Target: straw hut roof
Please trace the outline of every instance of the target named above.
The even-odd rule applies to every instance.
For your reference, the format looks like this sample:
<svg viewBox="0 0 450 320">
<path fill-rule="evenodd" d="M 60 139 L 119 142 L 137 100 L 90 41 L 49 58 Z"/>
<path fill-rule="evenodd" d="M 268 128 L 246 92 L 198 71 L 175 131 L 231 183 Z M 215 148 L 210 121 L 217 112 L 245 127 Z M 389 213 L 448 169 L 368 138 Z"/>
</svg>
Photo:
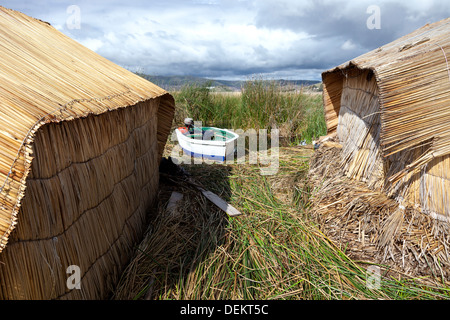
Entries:
<svg viewBox="0 0 450 320">
<path fill-rule="evenodd" d="M 441 21 L 427 25 L 390 43 L 324 72 L 322 76 L 324 85 L 324 103 L 328 133 L 333 133 L 337 129 L 342 90 L 345 79 L 357 76 L 358 73 L 349 74 L 350 71 L 372 71 L 376 79 L 378 104 L 381 122 L 380 139 L 380 148 L 384 158 L 405 150 L 425 146 L 425 152 L 402 170 L 390 178 L 391 182 L 399 179 L 408 173 L 417 172 L 434 158 L 450 154 L 450 71 L 449 67 L 450 59 L 450 17 Z"/>
<path fill-rule="evenodd" d="M 46 124 L 63 122 L 93 115 L 99 115 L 109 111 L 124 108 L 151 99 L 159 98 L 157 131 L 160 156 L 163 150 L 172 122 L 174 103 L 172 96 L 157 86 L 104 58 L 61 33 L 49 24 L 16 11 L 0 7 L 0 235 L 0 252 L 5 248 L 10 234 L 19 221 L 17 215 L 25 189 L 25 184 L 33 158 L 33 140 L 39 128 Z"/>
</svg>

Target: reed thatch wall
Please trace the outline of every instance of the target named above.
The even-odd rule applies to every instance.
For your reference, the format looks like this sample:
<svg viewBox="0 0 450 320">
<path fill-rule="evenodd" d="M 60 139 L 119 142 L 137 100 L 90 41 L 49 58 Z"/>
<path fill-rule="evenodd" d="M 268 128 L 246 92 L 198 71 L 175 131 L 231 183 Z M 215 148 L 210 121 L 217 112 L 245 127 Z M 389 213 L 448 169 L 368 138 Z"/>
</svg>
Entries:
<svg viewBox="0 0 450 320">
<path fill-rule="evenodd" d="M 365 181 L 373 188 L 382 186 L 383 180 L 383 161 L 380 150 L 380 134 L 381 124 L 380 122 L 378 92 L 375 78 L 371 70 L 366 70 L 362 72 L 356 69 L 349 71 L 348 78 L 343 87 L 342 90 L 337 130 L 337 136 L 343 145 L 342 156 L 342 163 L 347 176 L 359 180 Z"/>
<path fill-rule="evenodd" d="M 450 149 L 450 71 L 448 58 L 450 58 L 450 18 L 425 26 L 405 36 L 323 73 L 324 95 L 324 105 L 328 130 L 329 134 L 336 132 L 343 146 L 342 157 L 342 165 L 347 176 L 366 182 L 372 189 L 381 189 L 399 202 L 401 207 L 412 206 L 437 219 L 450 220 L 450 182 L 448 178 Z"/>
<path fill-rule="evenodd" d="M 131 253 L 133 246 L 141 237 L 146 216 L 157 194 L 159 161 L 171 127 L 174 110 L 174 100 L 167 92 L 142 78 L 120 67 L 67 37 L 48 24 L 15 11 L 0 7 L 0 246 L 0 299 L 94 299 L 105 298 L 116 282 Z M 69 276 L 66 269 L 71 265 L 79 266 L 81 273 L 81 289 L 68 288 L 66 281 Z"/>
</svg>

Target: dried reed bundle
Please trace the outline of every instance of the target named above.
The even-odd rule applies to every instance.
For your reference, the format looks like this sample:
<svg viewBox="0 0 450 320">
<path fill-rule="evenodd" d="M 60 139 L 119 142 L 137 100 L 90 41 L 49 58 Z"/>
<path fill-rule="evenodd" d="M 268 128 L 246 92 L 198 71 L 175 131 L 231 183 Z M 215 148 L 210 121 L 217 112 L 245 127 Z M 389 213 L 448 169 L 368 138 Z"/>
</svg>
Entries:
<svg viewBox="0 0 450 320">
<path fill-rule="evenodd" d="M 384 192 L 369 189 L 366 184 L 346 177 L 342 169 L 335 165 L 335 158 L 340 156 L 341 149 L 321 146 L 311 160 L 310 164 L 309 181 L 315 189 L 312 199 L 311 214 L 318 221 L 326 235 L 334 241 L 351 257 L 358 260 L 386 264 L 398 273 L 406 273 L 412 276 L 442 277 L 446 282 L 450 281 L 450 260 L 449 249 L 450 241 L 449 224 L 432 218 L 411 207 L 407 208 L 400 206 L 397 201 L 386 196 Z"/>
<path fill-rule="evenodd" d="M 380 142 L 379 138 L 380 126 L 379 107 L 377 86 L 372 71 L 368 70 L 362 71 L 355 69 L 347 71 L 342 94 L 337 131 L 338 140 L 343 144 L 342 164 L 348 177 L 367 182 L 369 186 L 376 188 L 382 187 L 383 177 L 383 161 L 379 146 Z"/>
<path fill-rule="evenodd" d="M 322 76 L 324 85 L 323 90 L 323 96 L 325 112 L 325 116 L 327 127 L 328 133 L 332 133 L 336 131 L 338 123 L 338 119 L 341 101 L 340 93 L 342 90 L 343 83 L 343 79 L 342 75 L 337 72 L 333 72 L 331 73 L 323 73 Z"/>
</svg>

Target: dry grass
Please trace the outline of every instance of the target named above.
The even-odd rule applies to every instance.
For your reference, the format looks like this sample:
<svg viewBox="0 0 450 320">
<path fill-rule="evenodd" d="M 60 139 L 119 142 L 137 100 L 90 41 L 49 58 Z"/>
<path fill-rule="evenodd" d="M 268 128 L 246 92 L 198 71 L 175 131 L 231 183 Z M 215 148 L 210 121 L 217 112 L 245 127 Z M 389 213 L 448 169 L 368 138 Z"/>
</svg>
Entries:
<svg viewBox="0 0 450 320">
<path fill-rule="evenodd" d="M 435 285 L 449 284 L 448 230 L 448 225 L 438 221 L 412 208 L 403 208 L 394 200 L 386 196 L 383 192 L 370 190 L 365 183 L 348 179 L 345 175 L 343 169 L 335 165 L 336 159 L 340 157 L 341 149 L 320 147 L 311 161 L 310 181 L 317 187 L 312 197 L 313 207 L 311 213 L 317 220 L 322 227 L 323 232 L 335 241 L 352 259 L 385 265 L 386 270 L 400 278 L 407 274 L 411 277 L 420 278 L 420 282 Z"/>
<path fill-rule="evenodd" d="M 230 299 L 234 300 L 247 299 L 386 299 L 446 298 L 445 292 L 425 285 L 412 277 L 394 278 L 389 274 L 383 277 L 380 291 L 366 287 L 366 264 L 357 263 L 352 260 L 320 230 L 308 214 L 310 190 L 307 182 L 308 162 L 312 152 L 311 148 L 291 147 L 280 149 L 280 171 L 275 176 L 261 176 L 258 165 L 196 165 L 184 166 L 201 185 L 219 195 L 241 211 L 243 216 L 229 218 L 179 177 L 165 179 L 161 185 L 159 211 L 144 240 L 136 252 L 136 256 L 123 276 L 114 299 Z M 166 208 L 170 193 L 175 190 L 184 194 L 183 199 L 178 203 L 177 210 L 168 213 Z"/>
</svg>

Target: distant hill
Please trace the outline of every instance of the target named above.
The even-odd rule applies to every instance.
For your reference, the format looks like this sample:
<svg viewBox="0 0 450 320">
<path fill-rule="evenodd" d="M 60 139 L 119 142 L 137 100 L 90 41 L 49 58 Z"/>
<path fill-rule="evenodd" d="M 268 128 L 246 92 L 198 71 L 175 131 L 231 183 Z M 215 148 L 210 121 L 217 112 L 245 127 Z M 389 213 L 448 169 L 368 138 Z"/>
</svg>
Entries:
<svg viewBox="0 0 450 320">
<path fill-rule="evenodd" d="M 139 73 L 136 73 L 140 76 L 163 88 L 168 91 L 175 90 L 179 89 L 185 85 L 206 85 L 215 89 L 218 91 L 240 91 L 242 84 L 246 81 L 223 80 L 219 80 L 190 76 L 156 76 Z M 281 85 L 286 86 L 298 87 L 305 86 L 320 85 L 320 81 L 302 80 L 284 80 L 272 80 L 275 81 L 280 82 Z M 272 81 L 271 79 L 266 81 Z"/>
</svg>

